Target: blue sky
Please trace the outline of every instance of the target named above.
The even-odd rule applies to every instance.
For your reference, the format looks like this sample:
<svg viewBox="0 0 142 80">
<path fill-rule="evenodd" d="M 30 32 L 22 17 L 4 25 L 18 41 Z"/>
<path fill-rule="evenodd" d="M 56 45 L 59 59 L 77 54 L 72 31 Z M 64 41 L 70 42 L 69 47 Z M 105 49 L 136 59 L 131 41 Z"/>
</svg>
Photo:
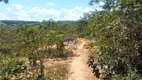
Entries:
<svg viewBox="0 0 142 80">
<path fill-rule="evenodd" d="M 39 21 L 51 19 L 51 18 L 55 20 L 76 20 L 80 19 L 80 15 L 81 17 L 84 12 L 92 11 L 95 9 L 88 5 L 88 4 L 90 0 L 9 0 L 9 4 L 0 3 L 0 20 L 28 20 Z"/>
</svg>

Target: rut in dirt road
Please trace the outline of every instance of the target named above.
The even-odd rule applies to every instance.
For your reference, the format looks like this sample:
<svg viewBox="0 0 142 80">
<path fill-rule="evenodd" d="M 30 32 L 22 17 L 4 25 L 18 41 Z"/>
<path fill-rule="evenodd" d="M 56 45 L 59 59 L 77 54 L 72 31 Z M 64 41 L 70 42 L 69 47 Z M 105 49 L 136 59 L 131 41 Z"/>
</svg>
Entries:
<svg viewBox="0 0 142 80">
<path fill-rule="evenodd" d="M 88 61 L 88 55 L 86 54 L 88 51 L 88 50 L 84 48 L 84 44 L 85 45 L 87 41 L 83 39 L 78 39 L 79 43 L 77 46 L 75 51 L 73 51 L 76 56 L 75 56 L 70 64 L 71 68 L 70 66 L 70 73 L 71 73 L 68 80 L 98 80 L 95 78 L 94 77 L 91 70 L 90 69 L 89 67 L 88 69 L 87 59 Z"/>
</svg>

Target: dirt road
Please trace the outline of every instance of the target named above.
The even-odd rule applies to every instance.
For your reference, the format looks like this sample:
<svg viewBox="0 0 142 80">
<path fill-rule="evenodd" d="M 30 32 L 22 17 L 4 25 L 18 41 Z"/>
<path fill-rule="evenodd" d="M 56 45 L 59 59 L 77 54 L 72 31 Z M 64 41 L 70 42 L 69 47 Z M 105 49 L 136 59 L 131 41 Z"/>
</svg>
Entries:
<svg viewBox="0 0 142 80">
<path fill-rule="evenodd" d="M 76 56 L 74 57 L 73 58 L 70 64 L 70 73 L 71 73 L 68 80 L 98 80 L 95 78 L 94 77 L 90 68 L 88 68 L 87 59 L 88 61 L 88 53 L 87 55 L 88 50 L 84 48 L 84 46 L 88 41 L 84 39 L 77 39 L 77 43 L 73 45 L 76 46 L 75 50 L 73 50 L 73 51 Z"/>
</svg>

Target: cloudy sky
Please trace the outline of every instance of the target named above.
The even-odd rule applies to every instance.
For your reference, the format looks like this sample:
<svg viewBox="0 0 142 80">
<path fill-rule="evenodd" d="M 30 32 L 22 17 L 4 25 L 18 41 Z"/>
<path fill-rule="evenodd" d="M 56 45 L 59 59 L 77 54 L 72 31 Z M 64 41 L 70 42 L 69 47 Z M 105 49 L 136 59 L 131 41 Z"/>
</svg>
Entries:
<svg viewBox="0 0 142 80">
<path fill-rule="evenodd" d="M 51 19 L 51 18 L 55 20 L 77 20 L 81 17 L 84 12 L 92 11 L 95 9 L 88 5 L 88 4 L 90 0 L 9 0 L 9 4 L 5 4 L 1 2 L 0 5 L 0 20 L 26 20 L 39 21 Z"/>
</svg>

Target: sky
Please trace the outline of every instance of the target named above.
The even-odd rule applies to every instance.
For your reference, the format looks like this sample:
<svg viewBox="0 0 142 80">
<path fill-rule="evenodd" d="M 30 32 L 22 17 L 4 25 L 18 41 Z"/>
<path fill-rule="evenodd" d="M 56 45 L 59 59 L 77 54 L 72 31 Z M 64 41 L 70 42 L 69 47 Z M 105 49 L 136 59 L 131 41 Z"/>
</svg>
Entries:
<svg viewBox="0 0 142 80">
<path fill-rule="evenodd" d="M 82 17 L 84 12 L 94 11 L 94 8 L 88 4 L 90 0 L 9 0 L 9 4 L 5 4 L 1 2 L 0 3 L 0 20 L 22 20 L 35 21 L 39 21 L 51 19 L 51 18 L 55 20 L 76 20 L 80 19 L 81 15 Z"/>
</svg>

